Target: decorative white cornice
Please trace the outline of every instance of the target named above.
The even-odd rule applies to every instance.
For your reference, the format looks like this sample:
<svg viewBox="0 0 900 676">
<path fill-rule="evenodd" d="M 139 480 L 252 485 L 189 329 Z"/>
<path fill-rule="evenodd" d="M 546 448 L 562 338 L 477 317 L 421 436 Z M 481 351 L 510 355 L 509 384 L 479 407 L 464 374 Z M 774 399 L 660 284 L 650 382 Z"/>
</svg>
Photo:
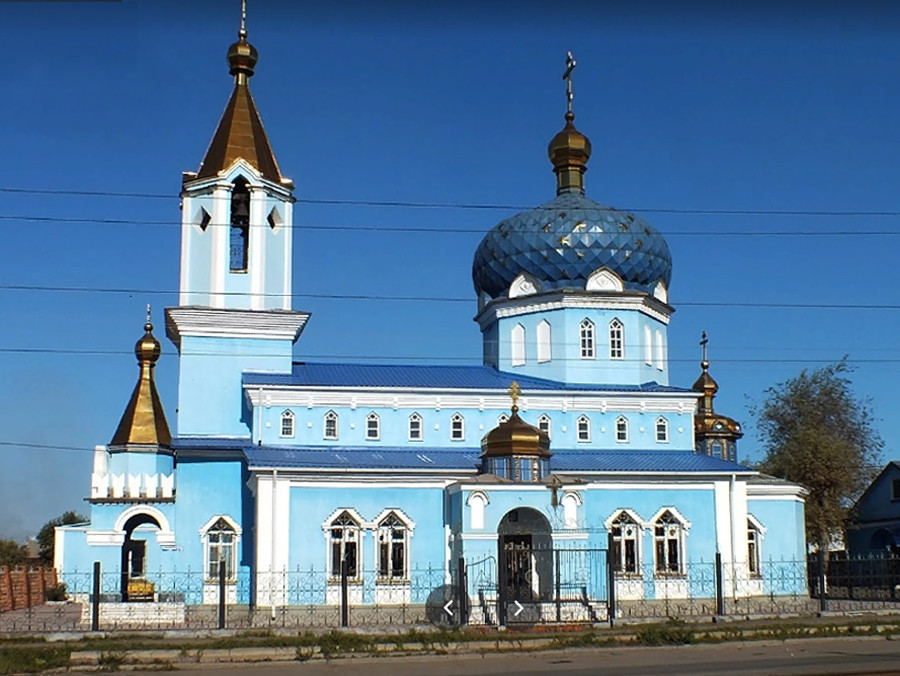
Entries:
<svg viewBox="0 0 900 676">
<path fill-rule="evenodd" d="M 195 306 L 181 306 L 165 308 L 166 324 L 166 334 L 180 350 L 182 336 L 259 338 L 264 339 L 276 339 L 296 341 L 300 335 L 310 315 L 305 312 L 289 310 L 261 310 L 223 309 Z"/>
<path fill-rule="evenodd" d="M 242 158 L 238 158 L 226 169 L 215 176 L 196 180 L 194 172 L 184 172 L 181 197 L 191 197 L 209 193 L 217 187 L 226 184 L 230 190 L 233 180 L 240 174 L 249 180 L 249 188 L 255 187 L 264 189 L 269 193 L 273 193 L 286 200 L 290 201 L 294 200 L 292 193 L 293 183 L 290 179 L 283 179 L 283 183 L 274 182 L 262 176 L 260 172 L 248 162 Z"/>
<path fill-rule="evenodd" d="M 569 308 L 593 310 L 601 309 L 638 311 L 667 325 L 675 309 L 651 295 L 639 292 L 619 292 L 581 291 L 568 289 L 512 298 L 497 298 L 490 302 L 480 310 L 475 319 L 482 331 L 501 318 Z"/>
</svg>

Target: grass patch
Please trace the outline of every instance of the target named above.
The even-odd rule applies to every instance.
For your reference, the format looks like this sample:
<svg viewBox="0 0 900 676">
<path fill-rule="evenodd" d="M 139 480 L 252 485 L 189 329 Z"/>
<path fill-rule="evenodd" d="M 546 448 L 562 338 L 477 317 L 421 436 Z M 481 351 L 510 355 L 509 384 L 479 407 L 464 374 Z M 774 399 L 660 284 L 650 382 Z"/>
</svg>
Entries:
<svg viewBox="0 0 900 676">
<path fill-rule="evenodd" d="M 694 643 L 696 638 L 694 629 L 684 621 L 677 618 L 670 618 L 667 622 L 659 624 L 652 624 L 640 627 L 635 633 L 637 642 L 646 646 L 673 645 L 681 645 Z"/>
<path fill-rule="evenodd" d="M 37 647 L 21 647 L 0 647 L 0 674 L 37 673 L 50 669 L 69 667 L 70 657 L 71 650 L 67 647 L 60 646 L 48 647 L 41 646 Z"/>
<path fill-rule="evenodd" d="M 98 670 L 111 672 L 114 671 L 118 671 L 122 665 L 126 662 L 127 656 L 126 652 L 122 651 L 109 651 L 107 652 L 101 652 L 101 653 L 98 659 Z"/>
<path fill-rule="evenodd" d="M 318 644 L 321 653 L 325 659 L 330 659 L 343 654 L 356 653 L 377 653 L 377 645 L 370 636 L 335 631 L 331 632 L 318 636 Z"/>
<path fill-rule="evenodd" d="M 611 645 L 617 642 L 615 638 L 611 636 L 606 636 L 602 637 L 596 633 L 588 631 L 583 633 L 559 636 L 554 637 L 548 646 L 553 649 L 577 648 L 586 647 L 593 647 Z"/>
</svg>

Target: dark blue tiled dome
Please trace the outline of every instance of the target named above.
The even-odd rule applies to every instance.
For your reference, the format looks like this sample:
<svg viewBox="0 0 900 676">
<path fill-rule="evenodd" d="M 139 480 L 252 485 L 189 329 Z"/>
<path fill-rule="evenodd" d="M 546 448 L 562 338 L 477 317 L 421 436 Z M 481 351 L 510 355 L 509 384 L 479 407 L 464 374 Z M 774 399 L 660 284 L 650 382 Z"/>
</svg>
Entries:
<svg viewBox="0 0 900 676">
<path fill-rule="evenodd" d="M 554 200 L 539 207 L 516 215 L 499 223 L 484 238 L 475 252 L 472 274 L 476 293 L 485 292 L 495 298 L 507 291 L 512 281 L 522 272 L 528 273 L 540 281 L 544 290 L 565 288 L 584 289 L 588 277 L 599 268 L 606 267 L 618 274 L 624 281 L 625 289 L 652 293 L 657 283 L 662 280 L 668 290 L 671 276 L 671 256 L 664 237 L 644 220 L 627 212 L 615 210 L 590 200 L 579 191 L 561 192 Z"/>
</svg>

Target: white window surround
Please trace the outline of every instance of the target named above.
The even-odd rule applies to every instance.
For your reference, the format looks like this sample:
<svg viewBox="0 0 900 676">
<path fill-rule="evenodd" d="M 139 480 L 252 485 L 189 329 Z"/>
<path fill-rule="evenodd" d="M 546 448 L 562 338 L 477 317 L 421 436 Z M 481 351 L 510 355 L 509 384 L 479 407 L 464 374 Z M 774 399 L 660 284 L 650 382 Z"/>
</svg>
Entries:
<svg viewBox="0 0 900 676">
<path fill-rule="evenodd" d="M 682 576 L 686 574 L 686 540 L 687 530 L 683 520 L 674 508 L 665 508 L 653 519 L 654 557 L 654 570 L 656 576 Z"/>
<path fill-rule="evenodd" d="M 337 440 L 339 437 L 339 415 L 334 411 L 330 409 L 323 417 L 323 438 L 327 440 Z"/>
<path fill-rule="evenodd" d="M 228 558 L 226 562 L 226 581 L 231 582 L 236 581 L 237 559 L 237 553 L 242 530 L 238 523 L 227 514 L 217 514 L 209 519 L 198 531 L 202 542 L 204 579 L 209 582 L 218 582 L 218 567 L 213 565 L 212 552 L 224 553 Z M 223 537 L 230 535 L 230 538 Z"/>
<path fill-rule="evenodd" d="M 362 573 L 361 558 L 364 521 L 356 510 L 349 508 L 343 508 L 335 511 L 322 525 L 326 543 L 326 553 L 327 579 L 332 582 L 340 582 L 341 574 L 340 564 L 343 559 L 347 558 L 350 564 L 349 578 L 355 582 L 360 581 Z"/>
<path fill-rule="evenodd" d="M 374 412 L 370 412 L 366 417 L 366 423 L 365 436 L 366 440 L 380 440 L 380 417 Z"/>
<path fill-rule="evenodd" d="M 505 414 L 500 414 L 497 419 L 497 424 L 499 425 L 508 421 L 509 420 L 509 416 L 508 415 L 504 413 Z"/>
<path fill-rule="evenodd" d="M 412 413 L 408 419 L 408 441 L 423 441 L 423 429 L 424 431 L 422 416 L 417 413 Z"/>
<path fill-rule="evenodd" d="M 538 428 L 542 430 L 547 434 L 548 438 L 551 436 L 552 422 L 549 416 L 543 413 L 538 420 Z"/>
<path fill-rule="evenodd" d="M 594 324 L 590 319 L 584 318 L 579 325 L 580 355 L 582 359 L 593 359 L 596 357 L 595 334 L 595 329 Z"/>
<path fill-rule="evenodd" d="M 451 418 L 450 425 L 451 433 L 450 437 L 452 441 L 465 441 L 465 418 L 459 413 L 455 413 Z"/>
<path fill-rule="evenodd" d="M 511 330 L 510 357 L 512 366 L 523 366 L 526 362 L 525 328 L 521 323 L 517 323 Z"/>
<path fill-rule="evenodd" d="M 479 530 L 484 528 L 484 518 L 485 508 L 490 502 L 488 494 L 482 491 L 473 491 L 467 498 L 466 503 L 470 510 L 470 528 L 474 530 Z"/>
<path fill-rule="evenodd" d="M 645 525 L 639 515 L 628 509 L 619 509 L 606 520 L 606 528 L 612 536 L 615 550 L 613 556 L 617 557 L 617 565 L 616 572 L 621 575 L 642 575 L 642 542 Z"/>
<path fill-rule="evenodd" d="M 747 564 L 749 574 L 753 577 L 760 577 L 762 574 L 762 564 L 763 560 L 762 551 L 762 543 L 766 530 L 754 516 L 748 514 L 747 523 Z"/>
<path fill-rule="evenodd" d="M 660 416 L 655 420 L 655 438 L 658 443 L 669 443 L 669 424 L 667 418 Z"/>
<path fill-rule="evenodd" d="M 576 422 L 576 426 L 577 442 L 584 443 L 590 442 L 591 438 L 591 422 L 587 415 L 580 415 Z"/>
<path fill-rule="evenodd" d="M 615 441 L 618 443 L 627 443 L 629 440 L 629 424 L 628 419 L 624 416 L 619 416 L 615 422 Z"/>
<path fill-rule="evenodd" d="M 565 492 L 560 501 L 563 508 L 564 518 L 564 527 L 568 529 L 574 529 L 578 527 L 578 508 L 584 503 L 579 493 L 572 491 Z"/>
<path fill-rule="evenodd" d="M 280 436 L 283 438 L 292 438 L 295 434 L 295 416 L 291 410 L 286 410 L 282 412 L 280 422 Z"/>
<path fill-rule="evenodd" d="M 622 360 L 625 358 L 624 337 L 624 327 L 622 323 L 618 318 L 613 318 L 609 324 L 609 359 Z"/>
<path fill-rule="evenodd" d="M 651 367 L 653 363 L 653 350 L 652 331 L 649 325 L 644 325 L 644 341 L 645 363 Z"/>
<path fill-rule="evenodd" d="M 543 320 L 537 324 L 537 362 L 542 363 L 549 362 L 552 358 L 551 335 L 551 325 L 547 320 Z"/>
<path fill-rule="evenodd" d="M 410 542 L 416 524 L 399 508 L 391 508 L 382 511 L 372 523 L 375 539 L 375 560 L 376 582 L 389 583 L 409 583 L 409 562 Z"/>
</svg>

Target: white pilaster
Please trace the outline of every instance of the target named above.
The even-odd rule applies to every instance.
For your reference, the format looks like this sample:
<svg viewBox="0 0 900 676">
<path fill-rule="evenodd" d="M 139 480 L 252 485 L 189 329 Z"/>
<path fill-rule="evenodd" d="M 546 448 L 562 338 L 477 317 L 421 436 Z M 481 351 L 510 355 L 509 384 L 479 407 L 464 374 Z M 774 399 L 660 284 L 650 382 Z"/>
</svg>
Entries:
<svg viewBox="0 0 900 676">
<path fill-rule="evenodd" d="M 226 275 L 229 264 L 230 224 L 230 216 L 232 184 L 227 182 L 216 183 L 213 193 L 213 211 L 211 220 L 212 240 L 212 259 L 210 263 L 210 291 L 209 306 L 219 308 L 224 308 L 226 303 L 225 288 Z"/>
</svg>

